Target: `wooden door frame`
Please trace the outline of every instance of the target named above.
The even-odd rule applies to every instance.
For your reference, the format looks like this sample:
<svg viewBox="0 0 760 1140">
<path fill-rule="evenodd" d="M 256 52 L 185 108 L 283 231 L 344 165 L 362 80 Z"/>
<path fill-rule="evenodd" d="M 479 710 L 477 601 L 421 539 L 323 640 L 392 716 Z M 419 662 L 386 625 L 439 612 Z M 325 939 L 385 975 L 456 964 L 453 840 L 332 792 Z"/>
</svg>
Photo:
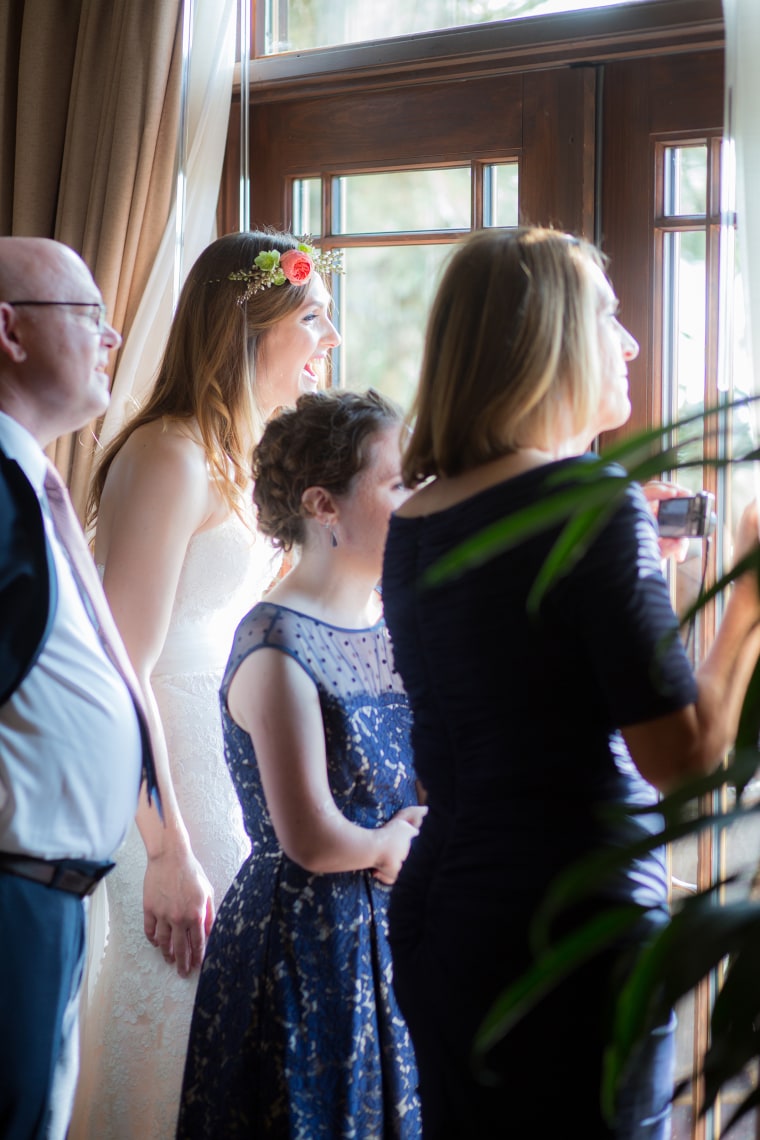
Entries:
<svg viewBox="0 0 760 1140">
<path fill-rule="evenodd" d="M 593 92 L 598 66 L 612 61 L 724 48 L 724 33 L 721 0 L 654 0 L 648 3 L 471 26 L 403 38 L 259 58 L 251 62 L 250 110 L 252 182 L 259 207 L 251 213 L 269 215 L 269 224 L 284 225 L 287 220 L 285 195 L 275 202 L 276 169 L 294 169 L 289 124 L 301 116 L 312 123 L 320 118 L 317 107 L 325 111 L 312 142 L 321 143 L 322 160 L 336 134 L 328 114 L 337 107 L 344 116 L 365 106 L 370 92 L 390 92 L 390 99 L 411 99 L 411 88 L 431 86 L 461 95 L 467 82 L 518 76 L 523 86 L 522 147 L 529 221 L 549 220 L 592 236 L 597 172 L 596 132 L 591 127 Z M 218 218 L 220 234 L 238 228 L 240 149 L 240 79 L 233 95 Z M 560 180 L 568 193 L 544 185 L 543 172 L 558 167 L 573 169 L 577 178 Z M 262 7 L 253 0 L 252 22 L 261 43 Z M 265 109 L 275 103 L 290 107 L 278 116 L 268 115 Z M 583 83 L 569 76 L 576 67 L 585 73 Z M 556 115 L 549 100 L 552 88 L 559 100 Z M 512 110 L 505 105 L 500 113 L 509 119 Z M 338 104 L 327 101 L 342 96 Z"/>
</svg>

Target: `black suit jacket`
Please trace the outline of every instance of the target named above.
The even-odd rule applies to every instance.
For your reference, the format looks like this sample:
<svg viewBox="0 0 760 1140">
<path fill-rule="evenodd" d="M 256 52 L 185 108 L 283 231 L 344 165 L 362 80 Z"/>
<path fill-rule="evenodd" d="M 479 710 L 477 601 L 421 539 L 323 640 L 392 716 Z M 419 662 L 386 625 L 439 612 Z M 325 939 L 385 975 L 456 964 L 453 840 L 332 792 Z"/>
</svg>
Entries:
<svg viewBox="0 0 760 1140">
<path fill-rule="evenodd" d="M 53 557 L 46 538 L 42 511 L 36 493 L 17 462 L 10 459 L 0 449 L 0 705 L 4 704 L 27 675 L 37 659 L 49 634 L 57 604 L 57 581 Z"/>
</svg>

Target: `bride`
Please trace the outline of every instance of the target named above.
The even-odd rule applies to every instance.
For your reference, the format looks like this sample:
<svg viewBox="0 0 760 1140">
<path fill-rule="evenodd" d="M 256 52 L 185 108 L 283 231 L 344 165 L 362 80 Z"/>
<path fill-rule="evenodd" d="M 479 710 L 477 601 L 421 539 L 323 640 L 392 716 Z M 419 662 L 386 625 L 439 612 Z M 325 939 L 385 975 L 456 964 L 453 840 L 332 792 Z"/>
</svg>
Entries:
<svg viewBox="0 0 760 1140">
<path fill-rule="evenodd" d="M 327 355 L 341 340 L 330 319 L 331 300 L 322 275 L 334 267 L 334 258 L 280 233 L 241 233 L 219 238 L 200 255 L 184 286 L 154 390 L 146 406 L 126 425 L 103 453 L 93 484 L 89 515 L 97 524 L 95 555 L 115 618 L 147 695 L 164 808 L 164 826 L 141 803 L 133 830 L 119 853 L 107 892 L 109 934 L 102 961 L 91 961 L 92 982 L 83 1018 L 81 1073 L 70 1140 L 118 1138 L 148 1140 L 173 1136 L 197 978 L 215 909 L 249 851 L 238 802 L 223 760 L 218 689 L 236 625 L 274 577 L 277 567 L 272 547 L 253 530 L 249 461 L 264 420 L 279 406 L 293 405 L 299 393 L 316 388 Z"/>
</svg>

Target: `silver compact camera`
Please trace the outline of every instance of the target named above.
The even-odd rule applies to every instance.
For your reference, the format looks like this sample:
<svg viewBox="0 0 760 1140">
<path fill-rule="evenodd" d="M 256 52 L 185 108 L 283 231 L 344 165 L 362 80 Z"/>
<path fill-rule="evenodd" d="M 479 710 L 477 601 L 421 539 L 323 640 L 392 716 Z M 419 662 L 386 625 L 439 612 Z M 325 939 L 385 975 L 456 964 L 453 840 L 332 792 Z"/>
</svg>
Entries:
<svg viewBox="0 0 760 1140">
<path fill-rule="evenodd" d="M 659 500 L 657 520 L 660 537 L 691 537 L 702 538 L 711 535 L 716 525 L 716 516 L 713 509 L 714 497 L 710 492 L 700 491 L 695 496 Z"/>
</svg>

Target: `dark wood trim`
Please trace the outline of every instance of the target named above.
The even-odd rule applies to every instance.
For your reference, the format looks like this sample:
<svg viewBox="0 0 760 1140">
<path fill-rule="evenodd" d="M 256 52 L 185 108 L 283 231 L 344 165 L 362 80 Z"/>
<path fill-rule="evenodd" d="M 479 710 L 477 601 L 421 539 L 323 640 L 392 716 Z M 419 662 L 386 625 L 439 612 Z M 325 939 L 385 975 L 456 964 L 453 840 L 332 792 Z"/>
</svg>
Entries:
<svg viewBox="0 0 760 1140">
<path fill-rule="evenodd" d="M 471 205 L 471 229 L 482 228 L 484 219 L 484 172 L 487 164 L 476 159 L 472 164 Z"/>
<path fill-rule="evenodd" d="M 604 124 L 602 146 L 601 247 L 610 258 L 610 274 L 620 302 L 621 320 L 640 344 L 640 356 L 628 366 L 632 413 L 624 434 L 642 429 L 654 423 L 654 409 L 660 406 L 660 390 L 650 367 L 653 356 L 653 335 L 651 313 L 656 286 L 653 270 L 653 251 L 643 236 L 650 234 L 652 221 L 653 159 L 649 138 L 650 104 L 645 62 L 627 61 L 604 68 Z"/>
<path fill-rule="evenodd" d="M 721 0 L 650 0 L 651 2 L 474 25 L 418 35 L 258 58 L 251 62 L 251 95 L 255 104 L 340 91 L 382 88 L 402 82 L 408 85 L 525 71 L 581 63 L 597 63 L 640 56 L 669 55 L 724 47 L 724 29 Z"/>
<path fill-rule="evenodd" d="M 233 99 L 230 110 L 226 143 L 217 209 L 217 230 L 220 235 L 238 231 L 240 222 L 240 101 L 238 97 Z M 254 171 L 255 156 L 251 155 L 252 167 L 252 175 Z"/>
<path fill-rule="evenodd" d="M 663 203 L 655 198 L 658 175 L 658 156 L 664 143 L 682 143 L 691 138 L 706 141 L 722 131 L 723 53 L 708 51 L 689 55 L 614 63 L 605 68 L 602 157 L 601 246 L 611 258 L 610 273 L 620 298 L 621 318 L 640 344 L 640 354 L 629 370 L 633 414 L 624 433 L 646 428 L 660 421 L 662 343 L 653 317 L 661 305 L 662 235 L 657 233 L 656 220 L 662 215 Z M 679 230 L 678 220 L 669 219 L 668 229 Z M 655 233 L 654 241 L 642 243 L 642 235 Z"/>
<path fill-rule="evenodd" d="M 287 103 L 252 107 L 252 154 L 269 154 L 272 147 L 282 156 L 282 173 L 308 177 L 331 171 L 345 173 L 447 165 L 478 157 L 491 158 L 495 137 L 501 140 L 497 153 L 508 154 L 521 148 L 521 77 L 509 76 L 475 80 L 459 86 L 453 98 L 450 83 L 441 83 L 418 90 L 399 84 L 393 89 L 363 93 L 325 95 L 317 99 L 292 99 Z"/>
<path fill-rule="evenodd" d="M 461 84 L 453 98 L 450 84 L 438 84 L 420 88 L 401 85 L 395 89 L 339 94 L 253 106 L 251 117 L 251 222 L 289 226 L 288 179 L 454 165 L 480 160 L 492 162 L 505 161 L 521 154 L 523 81 L 520 76 L 497 76 Z"/>
<path fill-rule="evenodd" d="M 578 67 L 527 73 L 523 85 L 523 145 L 520 181 L 521 221 L 553 226 L 594 239 L 594 222 L 596 158 L 595 120 L 597 72 L 595 67 Z"/>
</svg>

